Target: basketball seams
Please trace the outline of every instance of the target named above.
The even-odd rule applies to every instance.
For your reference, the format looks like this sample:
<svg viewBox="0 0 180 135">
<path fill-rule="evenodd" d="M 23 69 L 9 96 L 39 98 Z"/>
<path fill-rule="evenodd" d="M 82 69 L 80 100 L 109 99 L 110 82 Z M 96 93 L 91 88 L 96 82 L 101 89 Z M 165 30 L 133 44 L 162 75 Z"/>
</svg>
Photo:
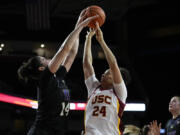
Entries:
<svg viewBox="0 0 180 135">
<path fill-rule="evenodd" d="M 98 14 L 100 13 L 95 11 L 97 10 L 91 9 L 91 12 L 93 12 L 99 15 L 100 19 L 102 23 L 103 24 L 105 20 L 106 19 L 102 17 L 102 13 L 103 14 L 105 14 L 101 11 L 100 10 L 101 14 Z M 103 16 L 104 16 L 105 15 L 103 15 Z"/>
<path fill-rule="evenodd" d="M 93 21 L 89 23 L 91 24 L 87 25 L 92 28 L 95 28 L 95 22 L 98 21 L 100 26 L 102 26 L 104 24 L 106 16 L 104 10 L 101 8 L 97 6 L 91 6 L 87 8 L 86 12 L 86 16 L 88 17 L 96 15 L 100 15 L 99 16 L 97 19 L 91 20 Z"/>
</svg>

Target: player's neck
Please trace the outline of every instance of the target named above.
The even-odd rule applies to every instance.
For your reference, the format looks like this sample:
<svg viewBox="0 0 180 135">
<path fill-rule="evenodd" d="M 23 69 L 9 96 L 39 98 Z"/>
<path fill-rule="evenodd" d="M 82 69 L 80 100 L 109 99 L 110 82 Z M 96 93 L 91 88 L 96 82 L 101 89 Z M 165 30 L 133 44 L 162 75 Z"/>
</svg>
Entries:
<svg viewBox="0 0 180 135">
<path fill-rule="evenodd" d="M 176 119 L 180 114 L 180 113 L 175 113 L 177 112 L 173 113 L 172 112 L 173 118 L 174 119 Z"/>
<path fill-rule="evenodd" d="M 101 88 L 104 89 L 112 89 L 114 87 L 110 85 L 101 84 Z"/>
</svg>

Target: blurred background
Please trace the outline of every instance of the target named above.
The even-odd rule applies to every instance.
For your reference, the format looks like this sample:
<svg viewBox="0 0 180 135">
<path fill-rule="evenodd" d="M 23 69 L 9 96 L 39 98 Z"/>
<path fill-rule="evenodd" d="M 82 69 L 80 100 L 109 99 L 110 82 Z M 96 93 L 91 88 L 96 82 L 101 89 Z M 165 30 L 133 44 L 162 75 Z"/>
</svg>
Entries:
<svg viewBox="0 0 180 135">
<path fill-rule="evenodd" d="M 0 3 L 0 93 L 4 93 L 12 95 L 36 100 L 36 91 L 33 86 L 33 82 L 29 82 L 28 85 L 24 85 L 17 77 L 17 70 L 21 64 L 29 58 L 35 55 L 40 55 L 49 58 L 53 56 L 68 34 L 73 30 L 81 10 L 90 5 L 97 5 L 103 8 L 106 14 L 106 20 L 102 28 L 106 42 L 116 56 L 119 65 L 129 70 L 131 77 L 131 83 L 127 86 L 128 90 L 128 94 L 127 103 L 146 103 L 146 111 L 142 112 L 124 112 L 123 119 L 124 124 L 133 124 L 141 127 L 146 124 L 155 119 L 162 123 L 162 128 L 164 128 L 166 121 L 172 117 L 168 111 L 168 106 L 170 98 L 174 95 L 180 95 L 179 86 L 180 67 L 178 63 L 180 56 L 180 26 L 179 13 L 180 9 L 178 3 L 174 0 L 170 1 L 152 0 L 1 0 Z M 0 127 L 1 135 L 25 135 L 27 131 L 30 127 L 35 117 L 35 109 L 15 105 L 2 102 L 0 102 Z M 87 28 L 82 31 L 80 38 L 80 45 L 77 57 L 66 79 L 68 87 L 71 91 L 71 98 L 72 102 L 86 102 L 87 98 L 87 94 L 82 70 L 82 59 L 85 35 Z M 101 49 L 97 42 L 94 39 L 92 48 L 93 53 L 95 69 L 98 79 L 108 66 Z M 71 111 L 69 119 L 69 130 L 67 134 L 79 134 L 83 128 L 83 119 L 84 111 Z"/>
</svg>

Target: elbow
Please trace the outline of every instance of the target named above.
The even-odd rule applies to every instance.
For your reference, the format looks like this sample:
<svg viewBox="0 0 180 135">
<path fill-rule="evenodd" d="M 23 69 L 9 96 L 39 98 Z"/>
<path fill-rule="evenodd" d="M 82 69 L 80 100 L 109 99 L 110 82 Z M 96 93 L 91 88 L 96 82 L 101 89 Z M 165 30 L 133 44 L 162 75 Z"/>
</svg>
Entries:
<svg viewBox="0 0 180 135">
<path fill-rule="evenodd" d="M 74 55 L 77 55 L 78 49 L 79 48 L 72 48 L 70 53 Z"/>
</svg>

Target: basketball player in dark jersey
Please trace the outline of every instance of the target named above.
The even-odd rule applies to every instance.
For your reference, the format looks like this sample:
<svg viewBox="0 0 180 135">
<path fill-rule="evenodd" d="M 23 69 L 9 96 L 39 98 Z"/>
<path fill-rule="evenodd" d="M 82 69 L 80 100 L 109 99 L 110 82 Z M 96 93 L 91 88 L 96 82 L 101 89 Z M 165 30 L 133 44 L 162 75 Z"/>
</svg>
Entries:
<svg viewBox="0 0 180 135">
<path fill-rule="evenodd" d="M 69 95 L 69 90 L 63 87 L 64 83 L 64 78 L 67 73 L 70 69 L 78 50 L 79 42 L 79 35 L 83 28 L 87 26 L 91 20 L 95 19 L 98 16 L 89 17 L 84 20 L 83 16 L 85 15 L 83 10 L 80 15 L 74 30 L 70 33 L 63 43 L 60 48 L 51 60 L 49 60 L 43 57 L 37 56 L 30 58 L 27 63 L 25 63 L 18 69 L 18 74 L 21 79 L 26 79 L 30 78 L 38 81 L 38 85 L 37 90 L 38 88 L 38 108 L 35 120 L 27 135 L 62 135 L 65 133 L 66 127 L 65 125 L 69 111 L 70 106 L 69 101 L 70 96 Z"/>
<path fill-rule="evenodd" d="M 172 115 L 172 118 L 169 120 L 168 121 L 166 124 L 165 129 L 165 135 L 180 135 L 180 98 L 179 96 L 175 96 L 171 98 L 169 105 L 169 111 Z M 155 132 L 151 135 L 160 135 L 160 133 L 161 123 L 158 127 L 157 122 L 158 121 L 154 121 L 154 125 L 153 122 L 150 127 L 150 130 L 154 130 L 158 131 L 159 129 L 159 132 L 156 132 L 155 134 Z"/>
<path fill-rule="evenodd" d="M 180 135 L 180 98 L 179 96 L 175 96 L 171 98 L 169 105 L 169 111 L 172 115 L 172 119 L 171 119 L 167 122 L 165 130 L 166 130 L 166 135 Z"/>
</svg>

